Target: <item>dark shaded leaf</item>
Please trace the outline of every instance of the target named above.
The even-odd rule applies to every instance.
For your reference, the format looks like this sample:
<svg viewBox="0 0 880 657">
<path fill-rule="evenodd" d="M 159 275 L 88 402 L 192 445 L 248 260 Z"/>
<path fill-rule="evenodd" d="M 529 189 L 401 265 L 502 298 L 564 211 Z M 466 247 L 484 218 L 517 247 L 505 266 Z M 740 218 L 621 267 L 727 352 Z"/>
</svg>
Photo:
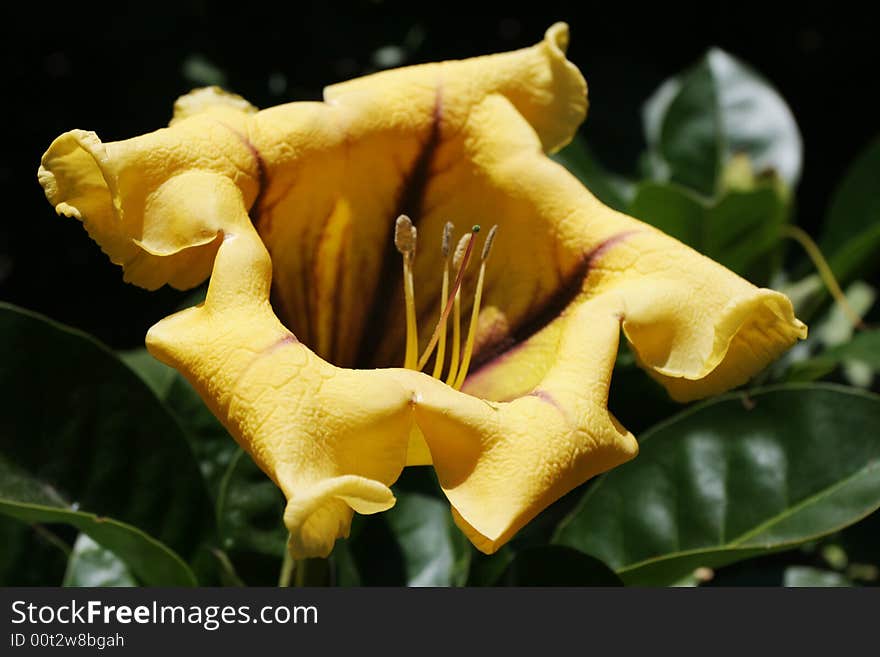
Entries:
<svg viewBox="0 0 880 657">
<path fill-rule="evenodd" d="M 607 171 L 595 158 L 583 138 L 577 134 L 570 144 L 562 150 L 551 157 L 569 170 L 599 199 L 604 203 L 617 210 L 625 211 L 630 204 L 634 193 L 634 183 L 619 175 Z"/>
<path fill-rule="evenodd" d="M 880 249 L 880 195 L 877 191 L 880 187 L 880 138 L 876 138 L 851 166 L 833 197 L 820 242 L 820 247 L 829 259 L 829 264 L 840 279 L 849 280 L 858 275 L 865 275 L 880 264 L 877 254 Z"/>
<path fill-rule="evenodd" d="M 555 545 L 529 548 L 517 553 L 495 584 L 503 586 L 623 586 L 620 578 L 606 565 L 598 559 L 566 547 Z"/>
<path fill-rule="evenodd" d="M 27 524 L 11 517 L 0 514 L 0 586 L 58 586 L 62 580 L 71 548 L 49 530 L 43 527 Z"/>
<path fill-rule="evenodd" d="M 152 357 L 144 348 L 120 353 L 122 360 L 136 371 L 166 405 L 184 430 L 212 496 L 216 499 L 222 479 L 235 455 L 240 451 L 237 444 L 220 422 L 211 412 L 191 385 L 181 374 Z"/>
<path fill-rule="evenodd" d="M 287 533 L 283 521 L 285 503 L 284 496 L 274 483 L 263 473 L 246 453 L 240 449 L 229 465 L 219 487 L 216 508 L 218 532 L 222 548 L 232 554 L 243 551 L 257 553 L 281 559 L 286 549 Z"/>
<path fill-rule="evenodd" d="M 6 405 L 0 418 L 0 511 L 28 522 L 59 522 L 72 525 L 118 555 L 144 584 L 194 584 L 193 574 L 178 555 L 192 556 L 213 524 L 210 500 L 181 428 L 145 384 L 107 348 L 83 334 L 26 311 L 2 303 L 0 317 L 4 367 L 0 371 L 0 393 Z"/>
<path fill-rule="evenodd" d="M 334 551 L 337 562 L 337 578 L 341 585 L 449 586 L 463 585 L 467 578 L 472 551 L 471 546 L 452 522 L 448 502 L 423 493 L 403 492 L 395 488 L 396 505 L 384 514 L 356 518 L 350 539 L 338 542 Z"/>
</svg>

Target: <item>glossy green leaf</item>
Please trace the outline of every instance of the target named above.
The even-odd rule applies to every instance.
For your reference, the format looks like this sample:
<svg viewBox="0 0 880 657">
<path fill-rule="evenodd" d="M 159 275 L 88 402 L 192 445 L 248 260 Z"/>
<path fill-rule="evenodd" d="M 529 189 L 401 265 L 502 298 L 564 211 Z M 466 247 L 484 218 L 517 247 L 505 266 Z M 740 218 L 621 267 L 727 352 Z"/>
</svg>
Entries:
<svg viewBox="0 0 880 657">
<path fill-rule="evenodd" d="M 746 274 L 757 263 L 761 262 L 779 243 L 781 229 L 787 218 L 787 204 L 771 183 L 760 184 L 750 190 L 734 190 L 726 192 L 717 200 L 706 200 L 679 185 L 647 181 L 639 184 L 629 210 L 630 214 L 654 226 L 740 274 Z"/>
<path fill-rule="evenodd" d="M 462 568 L 467 568 L 456 562 L 463 554 L 457 552 L 452 533 L 457 532 L 452 525 L 449 504 L 434 497 L 413 493 L 396 493 L 397 501 L 394 507 L 386 513 L 385 518 L 398 542 L 403 559 L 407 586 L 449 586 L 460 582 Z"/>
<path fill-rule="evenodd" d="M 625 211 L 632 199 L 634 192 L 634 183 L 619 175 L 608 171 L 598 162 L 582 137 L 577 134 L 569 145 L 551 157 L 569 170 L 598 198 L 604 203 L 617 210 Z"/>
<path fill-rule="evenodd" d="M 136 581 L 122 560 L 109 550 L 98 544 L 86 534 L 80 534 L 72 549 L 63 582 L 63 586 L 74 587 L 128 587 L 137 585 Z"/>
<path fill-rule="evenodd" d="M 847 280 L 858 274 L 864 274 L 880 266 L 880 259 L 876 256 L 880 248 L 880 195 L 876 192 L 880 186 L 880 138 L 873 141 L 852 165 L 834 194 L 820 243 L 820 247 L 829 259 L 829 263 L 837 276 Z"/>
<path fill-rule="evenodd" d="M 529 548 L 517 553 L 495 584 L 499 586 L 623 586 L 620 578 L 606 565 L 600 560 L 567 547 L 555 545 Z"/>
<path fill-rule="evenodd" d="M 718 49 L 711 49 L 693 68 L 666 81 L 648 101 L 643 109 L 643 120 L 648 149 L 647 163 L 651 177 L 661 181 L 675 181 L 707 196 L 714 196 L 718 190 L 722 169 L 732 155 L 746 153 L 756 171 L 773 170 L 792 188 L 797 182 L 801 170 L 802 143 L 794 118 L 783 99 L 763 78 L 732 56 Z"/>
<path fill-rule="evenodd" d="M 880 397 L 832 385 L 793 385 L 768 388 L 747 397 L 737 393 L 698 405 L 643 434 L 638 458 L 607 473 L 590 487 L 577 508 L 561 526 L 554 540 L 597 557 L 611 566 L 627 584 L 662 585 L 678 581 L 700 566 L 715 567 L 797 545 L 852 524 L 880 506 Z"/>
<path fill-rule="evenodd" d="M 173 585 L 194 584 L 193 574 L 182 560 L 193 555 L 213 523 L 210 500 L 182 429 L 143 382 L 106 347 L 83 334 L 4 303 L 0 308 L 0 361 L 0 396 L 6 405 L 0 419 L 0 511 L 28 522 L 71 524 L 120 556 L 143 583 Z"/>
</svg>

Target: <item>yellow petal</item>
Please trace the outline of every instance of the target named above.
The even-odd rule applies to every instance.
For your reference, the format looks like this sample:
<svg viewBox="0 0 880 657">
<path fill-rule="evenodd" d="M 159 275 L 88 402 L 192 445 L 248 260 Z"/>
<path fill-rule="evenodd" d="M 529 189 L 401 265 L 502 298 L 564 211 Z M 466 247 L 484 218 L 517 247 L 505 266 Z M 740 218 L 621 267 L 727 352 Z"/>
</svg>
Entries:
<svg viewBox="0 0 880 657">
<path fill-rule="evenodd" d="M 390 488 L 406 464 L 432 462 L 460 526 L 481 550 L 493 552 L 547 505 L 582 482 L 636 455 L 636 439 L 608 413 L 607 399 L 621 328 L 643 366 L 678 399 L 697 398 L 744 382 L 806 332 L 782 294 L 758 288 L 656 230 L 601 205 L 568 171 L 545 156 L 569 140 L 586 112 L 586 86 L 577 69 L 564 58 L 568 28 L 553 25 L 542 43 L 516 52 L 381 73 L 327 88 L 324 103 L 294 103 L 256 113 L 244 100 L 209 88 L 179 100 L 171 127 L 127 141 L 103 144 L 91 133 L 76 131 L 58 137 L 44 157 L 39 178 L 57 212 L 81 219 L 92 236 L 135 284 L 192 286 L 211 274 L 205 303 L 159 321 L 146 336 L 150 353 L 184 373 L 228 430 L 288 497 L 285 519 L 294 557 L 325 556 L 349 530 L 352 514 L 380 512 L 395 503 Z M 419 248 L 414 263 L 419 324 L 436 322 L 443 256 L 439 248 L 444 223 L 453 219 L 460 233 L 476 223 L 498 223 L 499 230 L 486 276 L 471 375 L 460 392 L 424 374 L 398 369 L 346 369 L 401 364 L 405 339 L 400 268 L 391 241 L 393 221 L 404 210 L 419 224 Z M 464 278 L 463 299 L 471 298 L 474 271 Z"/>
<path fill-rule="evenodd" d="M 247 217 L 241 201 L 226 224 L 204 304 L 170 316 L 152 327 L 147 336 L 147 347 L 154 356 L 182 371 L 241 445 L 284 492 L 288 500 L 285 521 L 291 534 L 290 549 L 296 558 L 328 555 L 336 539 L 347 535 L 353 510 L 369 514 L 389 508 L 395 502 L 389 488 L 404 467 L 411 424 L 412 394 L 380 371 L 342 370 L 319 359 L 280 324 L 268 302 L 272 262 Z"/>
<path fill-rule="evenodd" d="M 489 198 L 481 200 L 480 181 L 473 181 L 468 149 L 461 133 L 475 107 L 490 93 L 508 99 L 526 119 L 528 138 L 540 149 L 555 150 L 569 141 L 586 113 L 586 85 L 580 73 L 564 56 L 569 34 L 564 23 L 551 26 L 543 42 L 511 53 L 382 72 L 325 89 L 325 103 L 295 103 L 259 112 L 250 128 L 251 139 L 265 160 L 267 184 L 254 212 L 257 227 L 272 256 L 276 274 L 275 300 L 285 323 L 323 357 L 345 366 L 373 366 L 404 362 L 399 348 L 402 326 L 396 300 L 402 297 L 389 231 L 398 214 L 407 213 L 418 223 L 422 245 L 415 266 L 420 288 L 417 300 L 422 323 L 436 321 L 440 263 L 439 240 L 445 221 L 453 219 L 461 231 L 504 209 L 494 209 Z M 549 266 L 554 255 L 549 247 L 543 250 L 540 262 Z M 543 278 L 555 275 L 551 266 Z"/>
<path fill-rule="evenodd" d="M 125 141 L 103 144 L 95 133 L 77 130 L 66 133 L 55 140 L 44 155 L 38 175 L 48 199 L 60 214 L 81 220 L 89 233 L 111 260 L 125 269 L 125 280 L 148 289 L 155 289 L 167 283 L 183 290 L 197 285 L 207 277 L 217 248 L 223 198 L 228 186 L 234 186 L 248 208 L 256 198 L 260 175 L 260 166 L 246 137 L 230 124 L 220 120 L 210 112 L 176 122 L 173 127 Z"/>
<path fill-rule="evenodd" d="M 554 363 L 530 393 L 506 403 L 490 403 L 456 391 L 424 375 L 401 371 L 396 377 L 416 390 L 415 418 L 429 446 L 440 483 L 455 510 L 458 524 L 480 550 L 491 553 L 506 542 L 511 536 L 549 504 L 593 476 L 633 458 L 639 449 L 636 440 L 607 411 L 607 396 L 620 333 L 620 301 L 613 293 L 579 305 L 560 322 L 564 325 Z"/>
</svg>

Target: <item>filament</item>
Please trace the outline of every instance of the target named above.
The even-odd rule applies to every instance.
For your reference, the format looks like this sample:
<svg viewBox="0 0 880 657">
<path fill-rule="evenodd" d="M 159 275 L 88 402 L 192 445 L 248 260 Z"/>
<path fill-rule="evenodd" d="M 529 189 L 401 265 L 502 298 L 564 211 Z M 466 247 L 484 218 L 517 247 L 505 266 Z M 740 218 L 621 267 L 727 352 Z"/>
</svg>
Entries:
<svg viewBox="0 0 880 657">
<path fill-rule="evenodd" d="M 442 283 L 440 303 L 441 316 L 437 353 L 433 370 L 431 377 L 441 379 L 445 358 L 445 353 L 447 337 L 447 318 L 443 318 L 443 313 L 449 292 L 449 249 L 453 226 L 451 222 L 447 222 L 444 227 L 443 237 L 441 244 L 441 251 L 444 261 L 444 266 L 442 278 Z"/>
<path fill-rule="evenodd" d="M 470 319 L 467 339 L 460 368 L 454 381 L 453 386 L 456 390 L 460 390 L 466 377 L 471 360 L 476 334 L 477 325 L 481 302 L 487 258 L 488 258 L 497 229 L 497 225 L 489 230 L 481 255 L 481 263 L 476 285 L 475 296 Z"/>
<path fill-rule="evenodd" d="M 445 307 L 437 324 L 430 340 L 422 356 L 419 360 L 417 369 L 421 370 L 431 355 L 439 339 L 441 329 L 446 322 L 455 299 L 459 298 L 462 281 L 473 249 L 475 235 L 480 231 L 480 225 L 474 225 L 471 233 L 463 236 L 458 245 L 453 260 L 453 265 L 457 264 L 457 273 L 453 287 L 452 295 L 447 299 Z M 452 357 L 454 362 L 457 366 L 458 357 L 457 340 L 458 332 L 457 321 L 453 321 L 454 332 Z M 460 316 L 460 311 L 456 314 Z"/>
<path fill-rule="evenodd" d="M 416 369 L 418 350 L 418 334 L 415 310 L 413 274 L 413 261 L 416 247 L 417 231 L 407 215 L 400 215 L 396 221 L 395 234 L 395 245 L 403 257 L 403 275 L 406 312 L 406 347 L 404 367 L 408 369 Z"/>
</svg>

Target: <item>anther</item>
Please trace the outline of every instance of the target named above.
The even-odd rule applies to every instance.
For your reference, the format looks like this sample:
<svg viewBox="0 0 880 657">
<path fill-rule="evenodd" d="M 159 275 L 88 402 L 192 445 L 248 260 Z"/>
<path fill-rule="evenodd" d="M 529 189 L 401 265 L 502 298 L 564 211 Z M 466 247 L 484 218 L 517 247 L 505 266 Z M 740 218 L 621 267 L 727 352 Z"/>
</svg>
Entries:
<svg viewBox="0 0 880 657">
<path fill-rule="evenodd" d="M 406 347 L 404 368 L 414 369 L 417 363 L 418 353 L 418 337 L 415 310 L 413 274 L 412 265 L 416 249 L 417 237 L 417 231 L 408 216 L 400 215 L 396 221 L 394 239 L 396 248 L 403 256 L 403 273 L 406 313 Z"/>
<path fill-rule="evenodd" d="M 496 235 L 498 226 L 497 225 L 493 225 L 486 237 L 481 254 L 481 261 L 485 261 L 488 257 L 491 251 L 492 246 Z"/>
<path fill-rule="evenodd" d="M 444 259 L 449 257 L 451 240 L 454 228 L 453 223 L 447 221 L 443 229 L 441 244 L 441 252 Z"/>
<path fill-rule="evenodd" d="M 400 215 L 396 220 L 394 241 L 397 249 L 402 255 L 407 255 L 414 254 L 416 242 L 416 230 L 410 219 L 407 215 Z"/>
</svg>

